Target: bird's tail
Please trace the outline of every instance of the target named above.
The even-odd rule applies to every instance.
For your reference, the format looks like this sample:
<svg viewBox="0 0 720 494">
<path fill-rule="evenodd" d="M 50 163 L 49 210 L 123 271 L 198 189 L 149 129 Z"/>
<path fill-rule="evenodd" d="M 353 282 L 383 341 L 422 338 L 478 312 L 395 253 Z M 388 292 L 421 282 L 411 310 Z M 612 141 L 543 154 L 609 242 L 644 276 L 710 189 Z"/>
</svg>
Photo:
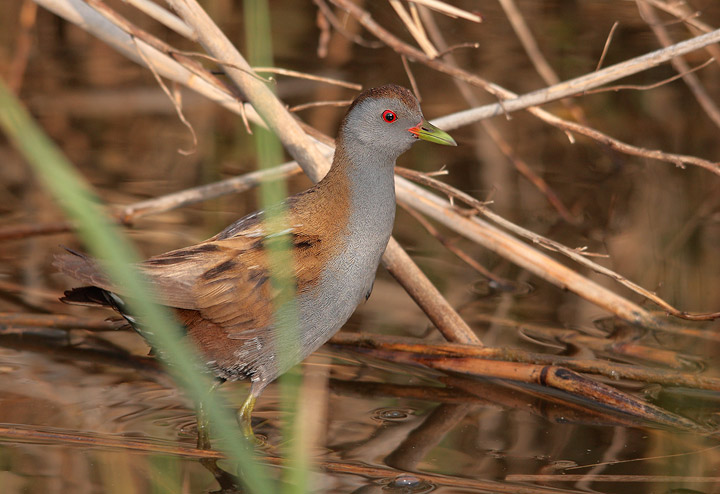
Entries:
<svg viewBox="0 0 720 494">
<path fill-rule="evenodd" d="M 112 286 L 108 279 L 101 269 L 97 262 L 88 256 L 79 252 L 66 248 L 67 252 L 54 255 L 53 265 L 61 272 L 85 284 L 92 285 L 111 291 Z"/>
<path fill-rule="evenodd" d="M 101 288 L 94 286 L 84 286 L 71 289 L 64 292 L 64 296 L 60 298 L 60 301 L 64 303 L 73 305 L 96 306 L 113 307 L 109 300 L 107 291 Z"/>
</svg>

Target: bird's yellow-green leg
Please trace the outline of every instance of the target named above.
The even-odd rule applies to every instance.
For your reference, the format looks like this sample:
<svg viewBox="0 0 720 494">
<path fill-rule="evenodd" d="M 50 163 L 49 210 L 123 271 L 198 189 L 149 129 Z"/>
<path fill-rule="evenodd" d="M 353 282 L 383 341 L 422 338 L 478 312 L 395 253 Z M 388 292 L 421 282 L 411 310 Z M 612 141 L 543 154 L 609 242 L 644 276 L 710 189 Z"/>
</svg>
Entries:
<svg viewBox="0 0 720 494">
<path fill-rule="evenodd" d="M 205 401 L 201 400 L 197 405 L 197 410 L 196 414 L 197 418 L 197 448 L 200 449 L 207 450 L 211 449 L 209 433 L 209 423 L 207 415 L 205 411 Z M 208 392 L 208 395 L 212 394 L 220 385 L 224 381 L 216 381 L 211 387 Z"/>
<path fill-rule="evenodd" d="M 262 380 L 252 381 L 250 393 L 238 412 L 238 422 L 245 437 L 257 444 L 262 444 L 255 435 L 252 428 L 252 414 L 257 399 L 267 385 L 269 381 Z"/>
<path fill-rule="evenodd" d="M 242 431 L 246 438 L 250 439 L 254 439 L 255 435 L 252 428 L 252 413 L 256 400 L 256 396 L 251 392 L 241 407 L 238 414 L 238 421 Z"/>
</svg>

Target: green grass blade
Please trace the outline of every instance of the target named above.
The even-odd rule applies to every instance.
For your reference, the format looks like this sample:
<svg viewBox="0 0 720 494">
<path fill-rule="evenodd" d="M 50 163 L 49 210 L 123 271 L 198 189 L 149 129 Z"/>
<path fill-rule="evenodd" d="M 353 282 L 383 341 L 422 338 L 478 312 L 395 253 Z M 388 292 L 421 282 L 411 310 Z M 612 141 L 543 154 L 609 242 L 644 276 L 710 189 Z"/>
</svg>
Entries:
<svg viewBox="0 0 720 494">
<path fill-rule="evenodd" d="M 282 181 L 261 183 L 261 204 L 266 209 L 265 228 L 273 236 L 265 241 L 270 268 L 271 279 L 276 293 L 280 294 L 275 301 L 274 308 L 278 342 L 277 348 L 286 349 L 300 345 L 301 339 L 295 292 L 296 281 L 292 272 L 280 267 L 293 265 L 292 244 L 292 235 L 279 233 L 288 231 L 291 226 L 285 208 L 267 208 L 277 204 L 287 197 L 286 183 Z M 296 407 L 299 401 L 300 375 L 293 370 L 279 378 L 283 416 L 283 454 L 287 468 L 283 470 L 283 492 L 290 494 L 303 494 L 309 491 L 309 461 Z M 273 66 L 273 54 L 270 14 L 267 0 L 244 0 L 244 13 L 248 59 L 252 66 Z M 269 168 L 282 162 L 282 148 L 277 136 L 258 128 L 255 132 L 260 169 Z M 277 357 L 280 365 L 291 357 L 280 351 Z"/>
<path fill-rule="evenodd" d="M 229 460 L 243 472 L 242 480 L 251 492 L 261 494 L 274 491 L 263 467 L 253 458 L 252 447 L 243 437 L 226 403 L 222 403 L 217 395 L 207 396 L 211 383 L 209 376 L 198 371 L 201 367 L 199 356 L 185 339 L 181 339 L 181 331 L 168 309 L 154 303 L 155 298 L 136 270 L 127 268 L 138 258 L 132 246 L 105 212 L 97 197 L 79 174 L 33 120 L 7 87 L 0 79 L 0 125 L 14 144 L 27 160 L 45 186 L 59 202 L 66 215 L 76 223 L 78 232 L 92 254 L 105 263 L 108 274 L 116 285 L 123 287 L 123 291 L 134 294 L 135 298 L 128 301 L 133 311 L 153 333 L 151 344 L 163 350 L 171 372 L 177 381 L 196 402 L 205 401 L 213 433 L 222 440 L 216 443 L 228 456 Z"/>
</svg>

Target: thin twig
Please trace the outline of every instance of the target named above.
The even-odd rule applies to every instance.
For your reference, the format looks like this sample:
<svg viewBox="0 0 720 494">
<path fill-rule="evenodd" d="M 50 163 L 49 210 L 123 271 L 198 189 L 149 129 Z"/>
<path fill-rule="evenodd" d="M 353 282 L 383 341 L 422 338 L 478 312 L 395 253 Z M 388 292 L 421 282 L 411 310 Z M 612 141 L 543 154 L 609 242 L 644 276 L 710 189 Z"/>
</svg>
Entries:
<svg viewBox="0 0 720 494">
<path fill-rule="evenodd" d="M 410 67 L 407 59 L 405 56 L 401 56 L 402 63 L 411 85 L 413 92 L 418 100 L 418 102 L 422 102 L 422 97 L 418 86 L 415 78 Z"/>
<path fill-rule="evenodd" d="M 401 203 L 400 206 L 417 221 L 419 222 L 424 229 L 446 248 L 460 259 L 482 275 L 501 285 L 510 285 L 513 283 L 496 275 L 476 261 L 468 254 L 458 247 L 452 242 L 441 234 L 425 217 L 410 207 Z"/>
<path fill-rule="evenodd" d="M 423 310 L 428 317 L 448 341 L 457 342 L 482 346 L 480 339 L 457 313 L 437 289 L 410 258 L 408 254 L 402 249 L 395 239 L 391 237 L 387 248 L 383 256 L 383 263 L 386 268 Z"/>
<path fill-rule="evenodd" d="M 289 107 L 289 111 L 294 112 L 298 112 L 306 109 L 318 107 L 325 107 L 329 106 L 336 107 L 346 107 L 351 104 L 352 100 L 340 100 L 338 101 L 322 101 L 310 102 Z"/>
<path fill-rule="evenodd" d="M 133 6 L 150 17 L 156 20 L 182 36 L 192 41 L 197 41 L 197 38 L 193 30 L 178 17 L 156 3 L 149 0 L 122 0 Z"/>
<path fill-rule="evenodd" d="M 545 196 L 550 204 L 566 222 L 577 225 L 578 219 L 573 216 L 557 195 L 542 177 L 535 173 L 532 167 L 530 166 L 515 153 L 510 145 L 492 122 L 488 120 L 481 120 L 480 125 L 500 150 L 516 168 L 519 173 L 523 176 Z M 439 48 L 446 46 L 444 37 L 433 17 L 426 8 L 421 11 L 433 40 Z M 471 90 L 468 84 L 461 80 L 454 78 L 454 83 L 460 90 L 462 95 L 470 106 L 478 106 L 478 99 Z M 578 120 L 584 120 L 584 114 L 579 107 L 568 100 L 563 100 L 564 104 L 569 108 Z M 457 66 L 454 56 L 449 56 L 444 60 L 449 64 Z M 508 8 L 512 11 L 514 7 L 511 0 L 502 1 L 511 4 Z M 524 22 L 517 21 L 524 25 Z M 528 32 L 527 36 L 531 37 Z"/>
<path fill-rule="evenodd" d="M 543 89 L 532 92 L 521 97 L 511 91 L 489 82 L 480 77 L 436 59 L 431 59 L 422 52 L 406 44 L 381 26 L 365 11 L 349 0 L 331 0 L 336 4 L 347 11 L 376 36 L 397 52 L 442 72 L 482 88 L 500 99 L 498 103 L 459 112 L 446 120 L 438 119 L 434 123 L 450 130 L 486 118 L 524 109 L 550 124 L 567 130 L 572 126 L 574 132 L 593 137 L 598 135 L 597 131 L 563 120 L 536 106 L 570 96 L 576 95 L 609 82 L 659 65 L 675 57 L 720 41 L 720 29 L 626 61 L 586 75 Z M 714 163 L 698 158 L 651 151 L 642 156 L 678 164 L 691 164 L 699 166 L 720 175 L 720 164 Z M 621 142 L 604 135 L 606 142 L 612 142 L 615 148 L 622 151 L 633 150 L 633 154 L 642 153 L 641 149 Z"/>
<path fill-rule="evenodd" d="M 273 67 L 253 67 L 254 72 L 267 72 L 279 74 L 287 76 L 320 82 L 322 82 L 358 91 L 362 89 L 362 85 L 332 78 L 319 76 L 298 71 L 283 68 Z"/>
<path fill-rule="evenodd" d="M 20 9 L 19 20 L 19 31 L 16 38 L 15 51 L 9 65 L 7 72 L 7 83 L 10 89 L 15 93 L 19 93 L 21 88 L 32 46 L 32 31 L 35 26 L 37 14 L 37 5 L 30 0 L 24 0 Z"/>
<path fill-rule="evenodd" d="M 193 146 L 190 150 L 178 149 L 178 152 L 183 155 L 190 155 L 196 152 L 198 143 L 197 136 L 194 128 L 186 118 L 182 109 L 182 104 L 178 93 L 173 94 L 169 89 L 155 69 L 153 65 L 143 53 L 135 38 L 132 39 L 135 41 L 138 55 L 143 59 L 158 84 L 171 102 L 175 110 L 178 117 L 183 124 L 190 132 Z"/>
<path fill-rule="evenodd" d="M 330 163 L 306 136 L 296 121 L 270 89 L 249 74 L 253 70 L 230 41 L 200 6 L 193 0 L 167 0 L 173 9 L 197 32 L 199 40 L 211 56 L 223 61 L 228 76 L 242 91 L 269 127 L 278 137 L 284 146 L 312 180 L 317 182 L 328 171 Z"/>
<path fill-rule="evenodd" d="M 476 49 L 480 48 L 481 44 L 477 42 L 468 42 L 464 43 L 461 43 L 449 46 L 447 48 L 443 49 L 438 53 L 437 58 L 440 58 L 446 55 L 459 49 L 466 48 L 471 48 Z"/>
<path fill-rule="evenodd" d="M 681 73 L 654 83 L 645 85 L 615 85 L 586 91 L 585 94 L 593 94 L 605 92 L 617 92 L 621 90 L 635 90 L 644 91 L 654 89 L 670 83 L 683 77 L 685 73 Z M 698 71 L 706 67 L 715 61 L 714 58 L 710 58 L 698 66 L 691 68 L 687 73 L 690 73 Z"/>
<path fill-rule="evenodd" d="M 129 36 L 79 0 L 35 0 L 72 22 L 79 24 L 92 31 L 96 36 L 107 41 L 129 57 L 137 61 L 141 61 L 134 49 L 128 49 Z M 155 64 L 164 76 L 180 81 L 233 111 L 238 112 L 241 105 L 224 90 L 209 84 L 203 79 L 194 76 L 174 60 L 148 47 L 147 55 L 163 62 Z M 437 220 L 454 229 L 457 218 L 457 214 L 450 205 L 436 198 L 427 199 L 422 190 L 398 179 L 398 195 L 401 200 L 407 201 L 415 207 L 423 207 Z M 641 324 L 647 323 L 648 327 L 665 327 L 669 325 L 661 323 L 634 304 L 630 305 L 620 297 L 607 290 L 601 296 L 594 290 L 589 294 L 584 294 L 588 299 L 627 320 Z M 716 31 L 708 35 L 675 45 L 672 51 L 663 50 L 644 56 L 653 59 L 655 63 L 661 63 L 661 59 L 672 53 L 686 52 L 714 41 L 720 37 L 720 31 Z M 569 286 L 561 279 L 553 279 L 551 275 L 543 270 L 538 271 L 525 256 L 508 255 L 499 246 L 510 240 L 503 238 L 502 243 L 480 241 L 500 254 L 518 262 L 542 276 L 550 276 L 550 281 L 565 287 Z M 610 76 L 607 68 L 601 79 L 597 79 L 598 73 L 574 81 L 572 85 L 577 86 L 582 82 L 583 90 L 594 84 L 603 84 Z M 474 121 L 475 116 L 462 112 L 449 118 L 453 129 L 467 121 Z M 477 232 L 459 231 L 464 235 L 470 235 L 474 238 L 479 239 Z M 425 58 L 423 54 L 415 50 L 416 60 Z M 485 228 L 472 221 L 472 229 Z M 616 72 L 612 77 L 622 77 L 626 72 Z M 261 121 L 253 112 L 249 112 L 249 117 Z M 562 93 L 567 88 L 554 88 Z M 372 19 L 363 22 L 372 26 Z M 582 288 L 573 285 L 573 289 L 579 289 L 582 294 Z M 517 101 L 511 99 L 512 105 L 518 105 Z M 641 62 L 639 58 L 634 60 L 635 65 Z M 538 95 L 531 94 L 531 102 Z M 469 77 L 475 83 L 479 85 L 479 81 Z M 488 240 L 496 235 L 492 231 Z M 536 261 L 542 264 L 544 257 Z M 603 300 L 603 296 L 608 296 L 609 300 Z M 359 16 L 362 11 L 355 10 Z"/>
<path fill-rule="evenodd" d="M 524 245 L 494 229 L 477 218 L 457 215 L 450 216 L 450 211 L 454 209 L 450 204 L 417 189 L 398 188 L 398 198 L 404 201 L 406 194 L 420 194 L 425 200 L 412 202 L 413 207 L 419 207 L 422 212 L 438 220 L 445 218 L 444 224 L 461 234 L 491 248 L 537 275 L 551 282 L 572 290 L 579 295 L 612 312 L 627 321 L 663 331 L 677 332 L 677 328 L 660 323 L 659 320 L 635 304 L 613 293 Z M 461 200 L 473 208 L 473 212 L 480 212 L 493 222 L 516 234 L 529 239 L 534 243 L 563 254 L 576 262 L 610 278 L 657 304 L 673 316 L 690 320 L 712 320 L 720 317 L 720 313 L 710 313 L 694 314 L 676 309 L 655 294 L 643 288 L 611 270 L 595 263 L 588 259 L 582 249 L 572 249 L 515 225 L 489 210 L 482 202 L 448 185 L 411 170 L 401 168 L 397 170 L 398 174 L 441 190 L 445 194 Z M 720 335 L 704 332 L 706 338 L 720 339 Z"/>
<path fill-rule="evenodd" d="M 337 17 L 324 0 L 313 0 L 313 1 L 319 9 L 323 16 L 327 19 L 334 29 L 344 36 L 360 46 L 377 49 L 384 46 L 382 42 L 366 40 L 360 36 L 350 32 L 344 28 L 343 24 Z"/>
<path fill-rule="evenodd" d="M 398 16 L 418 44 L 425 53 L 431 58 L 436 58 L 438 54 L 437 50 L 428 39 L 424 29 L 421 24 L 414 22 L 409 13 L 405 9 L 400 0 L 389 0 L 390 4 L 396 12 Z"/>
<path fill-rule="evenodd" d="M 461 18 L 478 23 L 482 22 L 482 18 L 480 15 L 471 13 L 467 11 L 437 0 L 407 0 L 410 2 L 421 5 L 451 17 L 456 18 Z"/>
<path fill-rule="evenodd" d="M 615 21 L 612 26 L 604 44 L 603 50 L 596 66 L 595 71 L 600 70 L 603 64 L 610 47 L 615 32 L 619 26 L 619 22 Z"/>
<path fill-rule="evenodd" d="M 696 75 L 691 72 L 689 64 L 682 57 L 678 56 L 669 60 L 678 73 L 682 75 L 682 78 L 694 96 L 700 106 L 715 125 L 720 129 L 720 110 L 709 95 Z M 647 4 L 644 0 L 636 0 L 641 17 L 646 18 L 646 21 L 655 34 L 661 45 L 665 47 L 671 46 L 673 42 L 669 34 L 660 21 L 653 8 Z"/>
<path fill-rule="evenodd" d="M 674 1 L 670 2 L 663 0 L 645 0 L 655 7 L 668 13 L 674 16 L 688 26 L 690 32 L 694 35 L 702 33 L 708 33 L 714 30 L 713 27 L 699 19 L 701 12 L 696 10 L 692 11 L 685 2 L 680 2 Z M 720 64 L 720 47 L 716 44 L 712 44 L 703 48 L 715 59 L 716 63 Z"/>
<path fill-rule="evenodd" d="M 376 349 L 440 356 L 469 358 L 474 357 L 491 360 L 528 363 L 539 365 L 554 365 L 566 367 L 576 371 L 614 379 L 628 379 L 645 383 L 655 383 L 671 386 L 679 386 L 720 392 L 720 378 L 700 375 L 694 372 L 680 372 L 676 370 L 660 369 L 644 366 L 626 364 L 593 358 L 589 359 L 563 355 L 556 355 L 532 352 L 516 348 L 502 347 L 481 347 L 451 343 L 433 344 L 418 338 L 401 337 L 378 334 L 340 332 L 330 340 L 330 344 L 345 347 Z M 525 324 L 510 320 L 509 324 L 521 327 Z"/>
</svg>

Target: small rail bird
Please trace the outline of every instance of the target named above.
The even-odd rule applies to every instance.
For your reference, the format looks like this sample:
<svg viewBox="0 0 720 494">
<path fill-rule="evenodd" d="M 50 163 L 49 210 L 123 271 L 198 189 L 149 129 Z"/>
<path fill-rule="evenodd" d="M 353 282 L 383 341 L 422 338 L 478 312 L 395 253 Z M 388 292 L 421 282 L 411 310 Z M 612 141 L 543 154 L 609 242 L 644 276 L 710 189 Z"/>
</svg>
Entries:
<svg viewBox="0 0 720 494">
<path fill-rule="evenodd" d="M 241 424 L 247 436 L 252 434 L 250 419 L 256 399 L 270 382 L 321 346 L 341 328 L 361 302 L 370 296 L 377 268 L 392 231 L 396 207 L 395 198 L 394 167 L 396 159 L 420 139 L 444 145 L 457 145 L 450 136 L 424 119 L 417 100 L 409 90 L 396 85 L 386 85 L 365 91 L 354 100 L 340 125 L 333 162 L 328 174 L 312 188 L 290 197 L 285 201 L 291 242 L 293 265 L 278 267 L 294 277 L 299 341 L 278 337 L 278 328 L 273 322 L 273 291 L 264 244 L 266 237 L 262 211 L 243 217 L 213 237 L 198 244 L 151 257 L 138 266 L 157 293 L 162 302 L 173 309 L 210 369 L 222 380 L 250 379 L 250 394 L 240 410 Z M 56 256 L 55 264 L 62 272 L 87 285 L 67 291 L 61 300 L 67 303 L 108 306 L 118 311 L 142 336 L 144 329 L 127 311 L 123 297 L 129 298 L 107 278 L 96 261 L 81 254 L 71 252 Z"/>
</svg>

